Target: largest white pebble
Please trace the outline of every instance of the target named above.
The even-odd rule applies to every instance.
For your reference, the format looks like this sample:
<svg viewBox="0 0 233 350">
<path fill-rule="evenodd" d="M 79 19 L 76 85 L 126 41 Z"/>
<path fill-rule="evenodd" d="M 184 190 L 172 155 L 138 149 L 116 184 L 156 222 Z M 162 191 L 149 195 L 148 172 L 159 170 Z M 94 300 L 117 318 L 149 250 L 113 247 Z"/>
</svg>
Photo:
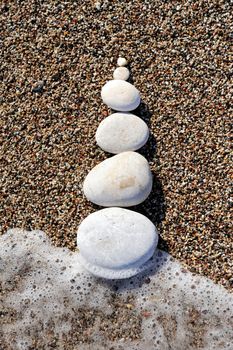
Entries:
<svg viewBox="0 0 233 350">
<path fill-rule="evenodd" d="M 119 208 L 108 208 L 96 212 L 89 215 L 80 225 L 77 235 L 77 242 L 79 250 L 79 257 L 81 262 L 87 270 L 100 277 L 109 278 L 123 278 L 130 277 L 139 272 L 142 266 L 150 259 L 154 252 L 158 242 L 158 234 L 154 225 L 148 218 L 140 214 L 130 210 Z"/>
<path fill-rule="evenodd" d="M 116 154 L 127 151 L 134 151 L 140 148 L 147 142 L 149 135 L 149 131 L 148 127 L 144 121 L 140 118 L 130 113 L 114 113 L 103 120 L 100 124 L 97 130 L 96 135 L 96 142 L 104 151 Z"/>
<path fill-rule="evenodd" d="M 150 193 L 152 188 L 152 176 L 148 162 L 143 156 L 135 152 L 124 152 L 105 160 L 92 169 L 87 176 L 84 182 L 83 189 L 84 193 L 88 200 L 98 205 L 108 207 L 116 206 L 125 207 L 136 205 L 144 201 Z"/>
<path fill-rule="evenodd" d="M 138 90 L 130 83 L 123 80 L 109 80 L 103 87 L 101 91 L 101 96 L 104 103 L 109 107 L 117 111 L 121 111 L 125 112 L 134 110 L 139 106 L 140 102 L 140 95 Z"/>
</svg>

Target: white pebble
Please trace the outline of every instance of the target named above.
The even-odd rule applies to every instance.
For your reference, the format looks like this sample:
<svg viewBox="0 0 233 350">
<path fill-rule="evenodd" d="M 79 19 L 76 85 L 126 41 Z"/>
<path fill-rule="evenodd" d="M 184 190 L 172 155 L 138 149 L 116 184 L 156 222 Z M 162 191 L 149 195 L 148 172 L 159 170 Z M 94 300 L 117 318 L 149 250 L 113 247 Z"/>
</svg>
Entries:
<svg viewBox="0 0 233 350">
<path fill-rule="evenodd" d="M 140 95 L 138 90 L 131 84 L 123 80 L 111 80 L 106 83 L 103 87 L 101 91 L 101 96 L 104 103 L 109 107 L 117 111 L 121 111 L 125 112 L 134 110 L 139 106 L 140 102 Z"/>
<path fill-rule="evenodd" d="M 149 135 L 149 131 L 148 127 L 144 121 L 140 118 L 132 114 L 128 113 L 114 113 L 103 120 L 100 124 L 97 130 L 96 135 L 96 142 L 104 151 L 116 154 L 127 151 L 134 151 L 140 148 L 147 142 Z"/>
<path fill-rule="evenodd" d="M 122 57 L 119 57 L 117 61 L 117 65 L 121 67 L 126 66 L 128 63 L 126 59 Z"/>
<path fill-rule="evenodd" d="M 79 250 L 79 259 L 85 268 L 97 276 L 111 279 L 114 278 L 125 278 L 130 277 L 141 271 L 142 266 L 150 259 L 154 252 L 158 242 L 158 233 L 153 223 L 143 215 L 130 210 L 119 208 L 108 208 L 93 213 L 83 220 L 79 228 L 77 235 L 77 242 Z"/>
<path fill-rule="evenodd" d="M 152 176 L 148 162 L 143 156 L 135 152 L 124 152 L 105 160 L 92 169 L 87 176 L 84 182 L 83 189 L 84 193 L 88 200 L 98 205 L 107 207 L 116 206 L 128 207 L 131 206 L 136 205 L 144 201 L 150 193 L 152 188 Z"/>
<path fill-rule="evenodd" d="M 129 77 L 130 73 L 128 69 L 125 67 L 119 67 L 115 69 L 113 73 L 113 77 L 116 81 L 117 79 L 120 80 L 124 80 L 126 81 Z"/>
</svg>

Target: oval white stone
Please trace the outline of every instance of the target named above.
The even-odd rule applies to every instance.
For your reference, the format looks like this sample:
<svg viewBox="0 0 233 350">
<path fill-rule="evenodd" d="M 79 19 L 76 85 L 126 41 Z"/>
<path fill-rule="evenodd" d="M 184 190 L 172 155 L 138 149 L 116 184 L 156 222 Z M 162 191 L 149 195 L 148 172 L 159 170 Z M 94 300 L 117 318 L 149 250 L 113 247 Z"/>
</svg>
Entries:
<svg viewBox="0 0 233 350">
<path fill-rule="evenodd" d="M 136 205 L 144 201 L 150 193 L 152 188 L 152 176 L 148 162 L 143 156 L 135 152 L 123 152 L 100 163 L 91 170 L 85 179 L 83 187 L 84 193 L 88 200 L 98 205 L 107 207 L 118 206 L 126 207 Z"/>
<path fill-rule="evenodd" d="M 102 100 L 106 104 L 111 108 L 117 111 L 130 111 L 135 109 L 139 106 L 140 102 L 140 95 L 138 90 L 130 83 L 123 80 L 111 80 L 106 83 L 103 87 L 101 93 Z"/>
<path fill-rule="evenodd" d="M 158 234 L 154 225 L 150 220 L 143 215 L 130 210 L 119 208 L 108 208 L 93 213 L 83 220 L 78 230 L 77 238 L 77 242 L 80 254 L 80 262 L 91 272 L 98 276 L 108 278 L 124 278 L 129 277 L 139 272 L 142 266 L 152 257 L 158 242 Z"/>
<path fill-rule="evenodd" d="M 127 61 L 125 58 L 121 57 L 119 57 L 117 61 L 117 65 L 121 67 L 124 66 L 126 66 L 128 62 Z"/>
<path fill-rule="evenodd" d="M 97 130 L 96 135 L 96 141 L 99 146 L 104 150 L 108 152 L 116 154 L 127 151 L 132 151 L 136 150 L 140 148 L 147 142 L 149 135 L 149 130 L 146 124 L 143 120 L 136 116 L 132 114 L 128 113 L 114 113 L 103 120 L 100 124 Z"/>
<path fill-rule="evenodd" d="M 113 77 L 116 81 L 117 79 L 120 80 L 126 80 L 128 79 L 130 74 L 129 70 L 125 67 L 119 67 L 115 69 L 113 73 Z"/>
</svg>

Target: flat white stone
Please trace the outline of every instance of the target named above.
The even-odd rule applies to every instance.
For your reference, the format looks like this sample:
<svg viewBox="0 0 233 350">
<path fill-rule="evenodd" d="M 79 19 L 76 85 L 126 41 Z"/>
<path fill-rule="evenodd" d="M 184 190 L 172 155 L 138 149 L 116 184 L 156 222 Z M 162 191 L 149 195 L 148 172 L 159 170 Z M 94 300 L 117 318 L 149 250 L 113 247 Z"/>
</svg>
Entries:
<svg viewBox="0 0 233 350">
<path fill-rule="evenodd" d="M 125 80 L 125 81 L 129 78 L 130 74 L 129 70 L 125 67 L 119 67 L 115 69 L 113 73 L 113 78 L 116 80 Z"/>
<path fill-rule="evenodd" d="M 101 92 L 101 96 L 104 103 L 109 107 L 117 111 L 131 111 L 135 109 L 139 106 L 140 102 L 140 95 L 138 90 L 130 83 L 123 80 L 111 80 L 106 83 L 103 87 Z"/>
<path fill-rule="evenodd" d="M 143 215 L 130 210 L 119 208 L 107 208 L 91 214 L 83 220 L 78 230 L 77 237 L 77 241 L 80 257 L 80 261 L 87 270 L 100 277 L 109 278 L 127 278 L 141 271 L 145 264 L 153 255 L 158 242 L 158 233 L 153 223 Z"/>
<path fill-rule="evenodd" d="M 97 130 L 96 135 L 96 142 L 104 151 L 116 154 L 127 151 L 134 151 L 140 148 L 147 142 L 149 135 L 149 130 L 145 122 L 140 118 L 132 114 L 128 113 L 114 113 L 103 120 L 100 124 Z"/>
<path fill-rule="evenodd" d="M 126 59 L 122 57 L 119 57 L 117 61 L 117 65 L 121 67 L 124 66 L 126 66 L 128 63 Z"/>
<path fill-rule="evenodd" d="M 143 156 L 135 152 L 124 152 L 105 160 L 93 168 L 86 177 L 83 187 L 84 193 L 88 200 L 98 205 L 107 207 L 118 206 L 127 207 L 139 204 L 145 200 L 151 192 L 152 186 L 152 176 L 148 162 Z"/>
</svg>

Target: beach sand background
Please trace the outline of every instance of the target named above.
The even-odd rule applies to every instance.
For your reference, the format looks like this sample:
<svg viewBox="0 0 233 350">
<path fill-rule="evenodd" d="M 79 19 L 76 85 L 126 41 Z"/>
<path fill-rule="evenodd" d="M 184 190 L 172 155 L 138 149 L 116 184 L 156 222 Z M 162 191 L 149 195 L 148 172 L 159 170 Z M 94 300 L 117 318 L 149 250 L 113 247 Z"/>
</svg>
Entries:
<svg viewBox="0 0 233 350">
<path fill-rule="evenodd" d="M 89 349 L 134 350 L 231 349 L 233 337 L 232 317 L 233 255 L 233 241 L 230 229 L 231 222 L 230 191 L 230 133 L 231 63 L 230 59 L 232 14 L 229 1 L 76 1 L 9 1 L 1 2 L 0 43 L 1 50 L 0 95 L 0 222 L 1 226 L 0 275 L 0 349 L 7 350 Z M 100 96 L 101 87 L 111 78 L 119 55 L 127 58 L 131 74 L 130 81 L 141 91 L 142 105 L 134 112 L 148 123 L 151 134 L 148 143 L 140 151 L 149 161 L 154 177 L 153 191 L 146 201 L 133 209 L 144 214 L 156 224 L 160 234 L 159 247 L 171 255 L 160 251 L 155 254 L 152 268 L 144 274 L 125 281 L 101 281 L 87 274 L 78 263 L 77 254 L 69 253 L 76 250 L 76 232 L 81 221 L 90 213 L 100 209 L 85 199 L 82 190 L 83 179 L 94 166 L 111 155 L 102 151 L 95 143 L 95 132 L 100 122 L 111 112 L 102 102 Z M 32 231 L 17 230 L 6 233 L 8 229 L 17 227 Z M 208 277 L 218 285 L 191 272 Z"/>
<path fill-rule="evenodd" d="M 55 245 L 75 249 L 77 229 L 82 219 L 98 208 L 85 199 L 82 190 L 82 183 L 89 170 L 109 156 L 96 146 L 94 135 L 98 125 L 110 112 L 102 102 L 100 96 L 101 87 L 112 75 L 119 55 L 127 58 L 131 72 L 131 80 L 140 91 L 143 103 L 135 112 L 148 123 L 151 134 L 148 144 L 140 151 L 148 160 L 154 175 L 154 186 L 150 197 L 141 205 L 133 209 L 143 213 L 155 223 L 161 234 L 160 247 L 187 265 L 191 271 L 198 272 L 231 290 L 233 281 L 232 274 L 233 241 L 230 232 L 230 91 L 230 53 L 232 14 L 229 1 L 100 1 L 99 5 L 91 1 L 43 1 L 8 1 L 1 4 L 1 105 L 0 134 L 1 150 L 0 173 L 1 202 L 0 211 L 1 232 L 5 233 L 8 228 L 39 229 L 45 231 Z"/>
</svg>

